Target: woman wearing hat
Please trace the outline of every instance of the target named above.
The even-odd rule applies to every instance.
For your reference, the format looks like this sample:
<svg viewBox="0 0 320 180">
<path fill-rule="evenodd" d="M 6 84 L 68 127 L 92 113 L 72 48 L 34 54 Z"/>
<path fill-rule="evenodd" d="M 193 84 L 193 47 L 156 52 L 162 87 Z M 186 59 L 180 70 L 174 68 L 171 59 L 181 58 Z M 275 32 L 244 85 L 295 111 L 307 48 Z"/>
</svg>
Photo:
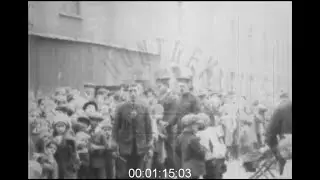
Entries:
<svg viewBox="0 0 320 180">
<path fill-rule="evenodd" d="M 200 139 L 196 135 L 198 131 L 201 126 L 204 126 L 204 122 L 199 120 L 199 119 L 196 115 L 192 114 L 187 114 L 189 115 L 184 116 L 181 121 L 183 130 L 181 134 L 182 135 L 179 135 L 177 139 L 176 152 L 180 159 L 181 159 L 181 163 L 182 167 L 185 171 L 186 177 L 190 178 L 189 177 L 197 179 L 202 176 L 206 174 L 205 163 L 205 155 L 206 151 L 204 147 L 200 144 Z"/>
</svg>

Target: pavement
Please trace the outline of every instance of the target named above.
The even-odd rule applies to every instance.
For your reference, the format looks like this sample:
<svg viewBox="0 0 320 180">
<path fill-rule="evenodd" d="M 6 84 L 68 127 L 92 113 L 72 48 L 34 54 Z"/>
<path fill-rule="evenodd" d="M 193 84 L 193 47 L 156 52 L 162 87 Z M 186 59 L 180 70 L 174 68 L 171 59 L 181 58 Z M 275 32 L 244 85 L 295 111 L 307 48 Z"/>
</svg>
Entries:
<svg viewBox="0 0 320 180">
<path fill-rule="evenodd" d="M 244 168 L 242 166 L 240 161 L 234 160 L 236 161 L 233 161 L 227 162 L 227 172 L 223 175 L 223 179 L 248 179 L 252 174 L 253 173 L 246 172 Z"/>
<path fill-rule="evenodd" d="M 233 161 L 227 162 L 227 172 L 223 175 L 223 179 L 249 179 L 250 176 L 254 174 L 253 173 L 247 172 L 245 170 L 242 166 L 242 165 L 241 161 L 237 160 L 235 160 Z M 273 171 L 273 173 L 277 178 L 278 179 L 292 179 L 292 161 L 288 161 L 283 174 L 281 177 L 276 171 Z"/>
</svg>

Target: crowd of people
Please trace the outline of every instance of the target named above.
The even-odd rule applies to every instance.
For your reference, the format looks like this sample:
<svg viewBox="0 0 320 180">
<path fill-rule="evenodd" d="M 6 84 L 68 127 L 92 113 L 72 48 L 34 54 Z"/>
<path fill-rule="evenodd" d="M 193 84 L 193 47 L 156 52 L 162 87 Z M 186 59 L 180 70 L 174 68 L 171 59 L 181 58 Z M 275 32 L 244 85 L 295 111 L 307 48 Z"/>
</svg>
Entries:
<svg viewBox="0 0 320 180">
<path fill-rule="evenodd" d="M 139 82 L 116 86 L 103 86 L 91 84 L 84 84 L 84 96 L 77 89 L 68 87 L 57 88 L 51 96 L 36 97 L 29 95 L 29 122 L 30 126 L 29 143 L 29 178 L 58 179 L 62 178 L 83 179 L 108 179 L 142 177 L 135 170 L 130 176 L 129 169 L 152 170 L 150 176 L 144 173 L 144 177 L 153 178 L 172 178 L 221 179 L 227 168 L 226 162 L 242 158 L 244 163 L 251 161 L 247 158 L 243 158 L 247 154 L 264 148 L 277 146 L 277 135 L 282 133 L 282 129 L 290 134 L 292 129 L 290 123 L 284 123 L 286 127 L 279 127 L 279 123 L 271 122 L 272 118 L 279 119 L 273 109 L 284 106 L 291 103 L 286 94 L 282 94 L 280 98 L 281 102 L 276 108 L 267 107 L 258 100 L 250 103 L 243 95 L 240 99 L 234 92 L 216 92 L 205 90 L 195 93 L 189 85 L 190 79 L 186 78 L 176 78 L 179 85 L 179 92 L 170 89 L 168 76 L 157 79 L 157 88 L 146 88 Z M 167 171 L 171 169 L 175 170 L 172 176 Z M 184 173 L 180 173 L 180 169 L 184 170 Z"/>
</svg>

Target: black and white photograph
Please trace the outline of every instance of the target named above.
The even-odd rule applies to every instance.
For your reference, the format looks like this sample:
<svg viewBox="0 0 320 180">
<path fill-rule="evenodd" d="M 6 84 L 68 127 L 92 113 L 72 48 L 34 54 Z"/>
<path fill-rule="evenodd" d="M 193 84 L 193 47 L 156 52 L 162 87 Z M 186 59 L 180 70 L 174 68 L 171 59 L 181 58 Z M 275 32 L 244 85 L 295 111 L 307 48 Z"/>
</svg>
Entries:
<svg viewBox="0 0 320 180">
<path fill-rule="evenodd" d="M 28 1 L 28 179 L 292 179 L 292 1 Z"/>
</svg>

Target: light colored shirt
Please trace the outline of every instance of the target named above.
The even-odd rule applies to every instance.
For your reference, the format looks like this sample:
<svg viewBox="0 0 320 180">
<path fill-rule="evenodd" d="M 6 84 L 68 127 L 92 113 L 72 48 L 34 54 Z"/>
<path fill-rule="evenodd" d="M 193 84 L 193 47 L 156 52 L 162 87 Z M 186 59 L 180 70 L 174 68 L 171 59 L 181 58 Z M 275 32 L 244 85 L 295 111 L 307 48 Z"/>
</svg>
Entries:
<svg viewBox="0 0 320 180">
<path fill-rule="evenodd" d="M 207 149 L 207 153 L 206 154 L 205 159 L 208 160 L 215 158 L 221 158 L 225 157 L 226 153 L 226 146 L 222 143 L 221 143 L 220 139 L 223 135 L 221 128 L 218 126 L 215 127 L 209 127 L 202 131 L 199 131 L 197 134 L 198 137 L 200 137 L 200 144 Z M 212 145 L 212 152 L 210 146 L 210 145 L 210 141 Z"/>
</svg>

